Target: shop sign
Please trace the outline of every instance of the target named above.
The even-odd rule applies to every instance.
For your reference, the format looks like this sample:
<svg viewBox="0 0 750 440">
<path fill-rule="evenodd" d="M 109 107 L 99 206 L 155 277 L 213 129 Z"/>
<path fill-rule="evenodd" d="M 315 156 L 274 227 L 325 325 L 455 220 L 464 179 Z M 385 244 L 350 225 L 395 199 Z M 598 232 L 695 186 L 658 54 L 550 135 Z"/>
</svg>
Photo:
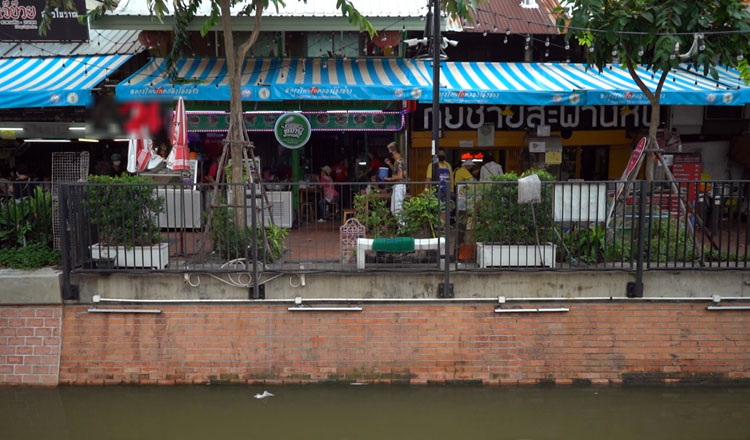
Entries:
<svg viewBox="0 0 750 440">
<path fill-rule="evenodd" d="M 563 129 L 615 129 L 648 127 L 650 122 L 650 106 L 584 106 L 580 107 L 564 106 L 518 106 L 446 105 L 441 107 L 441 129 L 446 130 L 476 130 L 487 124 L 493 125 L 496 130 L 524 130 L 541 126 L 549 126 L 551 131 L 559 131 Z M 432 106 L 420 106 L 414 117 L 415 130 L 431 130 L 432 116 Z"/>
<path fill-rule="evenodd" d="M 402 118 L 400 112 L 353 113 L 301 112 L 308 118 L 312 131 L 328 131 L 367 130 L 398 131 L 402 129 Z M 227 131 L 229 122 L 229 115 L 221 113 L 188 113 L 188 131 Z M 248 131 L 273 131 L 278 116 L 283 112 L 269 112 L 265 113 L 244 113 L 245 124 Z"/>
<path fill-rule="evenodd" d="M 42 22 L 45 0 L 2 0 L 0 7 L 0 41 L 46 41 L 67 42 L 74 41 L 78 42 L 89 40 L 88 26 L 79 22 L 78 18 L 86 13 L 85 0 L 72 0 L 73 10 L 55 8 L 51 10 L 51 20 L 50 27 L 45 36 L 39 35 L 39 28 Z"/>
<path fill-rule="evenodd" d="M 297 149 L 303 147 L 309 140 L 311 133 L 311 128 L 309 120 L 305 116 L 300 113 L 294 112 L 288 112 L 279 116 L 275 123 L 274 129 L 274 133 L 277 140 L 281 145 L 289 149 Z"/>
</svg>

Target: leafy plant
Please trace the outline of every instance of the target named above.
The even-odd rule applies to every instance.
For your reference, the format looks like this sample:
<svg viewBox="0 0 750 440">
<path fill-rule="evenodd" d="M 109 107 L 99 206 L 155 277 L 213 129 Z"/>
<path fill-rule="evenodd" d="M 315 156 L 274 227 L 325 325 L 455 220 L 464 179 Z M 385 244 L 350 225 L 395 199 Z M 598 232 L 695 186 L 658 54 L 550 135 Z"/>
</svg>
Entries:
<svg viewBox="0 0 750 440">
<path fill-rule="evenodd" d="M 442 224 L 440 215 L 445 209 L 445 204 L 437 199 L 435 188 L 429 186 L 424 192 L 418 195 L 405 199 L 398 217 L 398 235 L 406 237 L 425 238 L 431 238 L 436 237 L 438 231 Z"/>
<path fill-rule="evenodd" d="M 111 245 L 123 245 L 128 247 L 136 245 L 145 246 L 152 245 L 160 241 L 160 232 L 156 221 L 157 215 L 163 211 L 165 202 L 163 198 L 157 196 L 155 187 L 150 179 L 133 176 L 91 176 L 88 181 L 94 184 L 87 187 L 87 198 L 85 202 L 91 216 L 91 221 L 98 226 L 100 243 Z"/>
<path fill-rule="evenodd" d="M 40 243 L 35 243 L 27 246 L 15 248 L 4 248 L 0 249 L 0 267 L 5 268 L 22 269 L 31 270 L 49 266 L 60 265 L 61 258 L 59 253 Z"/>
<path fill-rule="evenodd" d="M 600 226 L 592 226 L 586 229 L 566 232 L 563 236 L 563 242 L 566 248 L 570 253 L 570 258 L 576 261 L 588 264 L 594 264 L 605 261 L 607 248 L 606 241 L 606 232 L 604 228 Z"/>
<path fill-rule="evenodd" d="M 354 198 L 354 203 L 355 217 L 365 226 L 368 236 L 375 238 L 384 237 L 390 237 L 394 236 L 397 229 L 397 225 L 396 220 L 389 209 L 386 205 L 386 200 L 380 196 L 379 190 L 373 190 L 368 194 L 357 194 Z"/>
<path fill-rule="evenodd" d="M 52 198 L 50 192 L 37 185 L 30 196 L 9 200 L 0 206 L 0 243 L 11 246 L 23 246 L 29 243 L 49 244 L 52 237 L 51 231 L 52 217 Z"/>
<path fill-rule="evenodd" d="M 245 230 L 235 225 L 229 208 L 214 208 L 212 220 L 211 233 L 214 249 L 223 260 L 231 260 L 248 257 L 252 257 L 251 245 L 252 241 L 252 228 L 248 226 Z M 263 236 L 260 228 L 258 229 L 256 245 L 258 258 L 267 262 L 275 261 L 282 257 L 285 247 L 285 241 L 289 233 L 287 229 L 272 225 L 265 227 L 266 238 L 271 251 L 264 250 Z"/>
<path fill-rule="evenodd" d="M 696 254 L 693 244 L 693 238 L 683 223 L 679 223 L 673 219 L 660 219 L 652 221 L 648 236 L 649 244 L 645 249 L 645 253 L 644 258 L 653 262 L 662 262 L 691 261 L 695 258 Z"/>
<path fill-rule="evenodd" d="M 518 203 L 518 185 L 512 183 L 518 181 L 519 177 L 516 173 L 511 172 L 498 176 L 493 176 L 493 181 L 498 183 L 480 185 L 480 199 L 475 205 L 475 223 L 474 228 L 476 240 L 480 242 L 491 243 L 503 243 L 536 244 L 537 233 L 540 243 L 554 240 L 553 221 L 553 214 L 554 192 L 551 185 L 542 185 L 541 196 L 541 202 L 532 205 L 522 205 Z M 543 181 L 551 181 L 555 178 L 545 170 L 529 170 L 520 177 L 536 174 Z"/>
</svg>

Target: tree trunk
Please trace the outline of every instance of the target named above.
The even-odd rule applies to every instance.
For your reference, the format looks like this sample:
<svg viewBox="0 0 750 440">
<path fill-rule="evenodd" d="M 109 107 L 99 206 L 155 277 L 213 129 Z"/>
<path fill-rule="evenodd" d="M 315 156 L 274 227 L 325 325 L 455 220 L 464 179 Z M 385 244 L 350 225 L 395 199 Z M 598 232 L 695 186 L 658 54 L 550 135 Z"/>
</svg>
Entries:
<svg viewBox="0 0 750 440">
<path fill-rule="evenodd" d="M 255 42 L 259 36 L 261 24 L 261 17 L 263 9 L 262 0 L 254 0 L 255 12 L 253 30 L 249 38 L 242 43 L 239 47 L 235 48 L 231 20 L 230 0 L 219 0 L 224 41 L 228 80 L 230 88 L 230 121 L 226 141 L 230 148 L 230 158 L 232 162 L 232 174 L 229 181 L 235 184 L 244 183 L 243 178 L 244 163 L 242 162 L 243 156 L 243 148 L 246 148 L 243 131 L 245 127 L 244 123 L 241 92 L 241 79 L 245 55 Z M 237 186 L 233 189 L 230 205 L 234 205 L 232 209 L 234 222 L 238 227 L 245 224 L 245 213 L 244 204 L 245 192 L 244 187 Z"/>
<path fill-rule="evenodd" d="M 650 99 L 651 107 L 651 117 L 648 138 L 646 146 L 647 147 L 645 177 L 648 182 L 652 182 L 654 175 L 654 150 L 658 148 L 658 144 L 657 135 L 660 122 L 660 102 L 656 99 Z"/>
</svg>

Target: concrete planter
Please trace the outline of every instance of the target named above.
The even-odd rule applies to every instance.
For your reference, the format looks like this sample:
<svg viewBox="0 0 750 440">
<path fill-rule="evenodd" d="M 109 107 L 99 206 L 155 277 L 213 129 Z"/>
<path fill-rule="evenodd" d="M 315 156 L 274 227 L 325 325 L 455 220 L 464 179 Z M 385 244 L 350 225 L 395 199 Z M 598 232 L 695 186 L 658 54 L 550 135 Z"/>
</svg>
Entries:
<svg viewBox="0 0 750 440">
<path fill-rule="evenodd" d="M 557 246 L 551 243 L 543 244 L 539 246 L 535 245 L 507 245 L 487 243 L 477 243 L 477 263 L 480 268 L 495 267 L 535 267 L 542 266 L 555 268 L 556 248 Z"/>
<path fill-rule="evenodd" d="M 164 269 L 168 265 L 169 251 L 168 243 L 164 242 L 149 246 L 136 246 L 128 248 L 121 246 L 110 246 L 98 243 L 90 246 L 91 255 L 93 260 L 109 260 L 113 261 L 115 267 Z"/>
</svg>

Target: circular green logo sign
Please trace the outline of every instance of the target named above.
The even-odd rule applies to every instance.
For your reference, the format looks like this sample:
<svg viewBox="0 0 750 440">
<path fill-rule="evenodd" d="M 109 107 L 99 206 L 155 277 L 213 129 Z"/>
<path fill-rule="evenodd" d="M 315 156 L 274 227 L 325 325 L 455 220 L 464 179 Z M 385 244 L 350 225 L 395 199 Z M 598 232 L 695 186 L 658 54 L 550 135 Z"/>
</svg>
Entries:
<svg viewBox="0 0 750 440">
<path fill-rule="evenodd" d="M 292 112 L 288 112 L 279 116 L 275 124 L 274 131 L 277 141 L 283 146 L 289 149 L 297 149 L 303 147 L 309 140 L 311 133 L 311 128 L 309 120 L 305 116 L 300 113 Z"/>
</svg>

